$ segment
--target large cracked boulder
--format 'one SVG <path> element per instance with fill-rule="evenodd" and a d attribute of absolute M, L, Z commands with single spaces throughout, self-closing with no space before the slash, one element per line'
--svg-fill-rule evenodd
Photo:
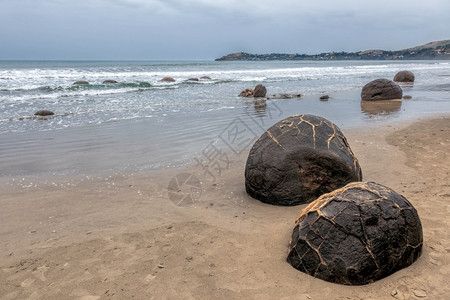
<path fill-rule="evenodd" d="M 362 285 L 378 280 L 412 264 L 421 254 L 423 243 L 423 236 L 421 223 L 417 212 L 408 200 L 391 189 L 382 185 L 371 182 L 359 182 L 349 184 L 342 188 L 322 196 L 302 210 L 296 221 L 289 247 L 287 261 L 295 268 L 312 276 L 331 282 L 349 285 Z"/>
<path fill-rule="evenodd" d="M 247 193 L 252 197 L 266 203 L 285 206 L 302 204 L 311 202 L 321 195 L 327 193 L 354 181 L 362 181 L 362 174 L 360 166 L 341 130 L 333 123 L 323 118 L 312 115 L 296 115 L 287 118 L 277 123 L 267 130 L 255 143 L 250 151 L 246 164 L 245 175 L 245 184 Z"/>
<path fill-rule="evenodd" d="M 414 74 L 410 71 L 404 70 L 399 72 L 394 76 L 393 80 L 396 82 L 414 82 L 415 78 Z"/>
<path fill-rule="evenodd" d="M 394 82 L 390 80 L 381 78 L 382 79 L 377 79 L 372 81 L 368 83 L 362 88 L 361 97 L 362 100 L 372 101 L 373 100 L 383 100 L 402 99 L 403 92 L 400 86 Z"/>

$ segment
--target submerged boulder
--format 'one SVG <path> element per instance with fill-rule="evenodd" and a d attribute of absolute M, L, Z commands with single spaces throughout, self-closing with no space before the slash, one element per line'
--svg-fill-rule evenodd
<path fill-rule="evenodd" d="M 295 268 L 310 275 L 330 282 L 349 285 L 362 285 L 378 280 L 412 264 L 421 254 L 423 243 L 423 236 L 421 222 L 415 209 L 408 200 L 391 189 L 382 185 L 371 182 L 349 183 L 344 187 L 322 196 L 302 210 L 296 221 L 289 247 L 287 261 Z"/>
<path fill-rule="evenodd" d="M 74 85 L 87 85 L 90 83 L 86 81 L 77 81 L 72 84 Z"/>
<path fill-rule="evenodd" d="M 207 76 L 203 76 L 201 77 L 200 78 L 200 79 L 207 80 L 211 80 L 211 77 Z"/>
<path fill-rule="evenodd" d="M 267 91 L 264 85 L 259 84 L 255 86 L 254 91 L 253 97 L 257 97 L 262 98 L 266 96 Z"/>
<path fill-rule="evenodd" d="M 166 82 L 175 82 L 176 80 L 174 78 L 170 77 L 165 77 L 161 79 L 161 81 Z"/>
<path fill-rule="evenodd" d="M 414 74 L 411 72 L 406 70 L 398 72 L 394 77 L 393 80 L 397 82 L 414 82 L 415 78 Z"/>
<path fill-rule="evenodd" d="M 362 100 L 372 101 L 373 100 L 384 100 L 401 99 L 403 92 L 400 86 L 394 82 L 390 80 L 381 78 L 382 79 L 377 79 L 372 81 L 367 84 L 362 88 L 361 97 Z"/>
<path fill-rule="evenodd" d="M 119 83 L 115 80 L 105 80 L 104 79 L 103 84 L 114 84 Z"/>
<path fill-rule="evenodd" d="M 250 151 L 245 168 L 245 184 L 247 193 L 252 197 L 266 203 L 277 205 L 296 205 L 311 202 L 321 195 L 334 190 L 351 182 L 362 180 L 362 173 L 358 161 L 351 150 L 345 137 L 337 126 L 324 118 L 312 115 L 296 115 L 287 118 L 270 127 L 255 143 Z"/>

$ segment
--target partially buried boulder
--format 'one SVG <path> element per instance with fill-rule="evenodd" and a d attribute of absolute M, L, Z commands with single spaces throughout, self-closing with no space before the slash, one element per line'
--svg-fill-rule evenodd
<path fill-rule="evenodd" d="M 54 112 L 47 110 L 40 110 L 36 112 L 33 114 L 36 116 L 47 116 L 54 115 Z"/>
<path fill-rule="evenodd" d="M 175 79 L 171 77 L 165 77 L 161 79 L 161 81 L 166 82 L 175 82 Z"/>
<path fill-rule="evenodd" d="M 402 90 L 400 86 L 394 82 L 390 80 L 381 78 L 382 79 L 377 79 L 372 81 L 365 85 L 362 89 L 361 95 L 361 99 L 370 101 L 375 100 L 383 100 L 402 99 Z"/>
<path fill-rule="evenodd" d="M 423 243 L 423 236 L 421 222 L 415 209 L 408 200 L 389 188 L 372 182 L 350 183 L 342 188 L 322 196 L 302 210 L 296 222 L 289 247 L 287 261 L 295 268 L 317 278 L 336 283 L 350 285 L 362 285 L 378 280 L 412 264 L 421 254 Z"/>
<path fill-rule="evenodd" d="M 397 82 L 414 82 L 415 78 L 414 74 L 411 72 L 406 70 L 398 72 L 396 75 L 395 75 L 393 80 Z"/>
<path fill-rule="evenodd" d="M 90 83 L 86 81 L 77 81 L 72 84 L 74 85 L 87 85 Z"/>
<path fill-rule="evenodd" d="M 245 175 L 245 184 L 247 193 L 254 198 L 266 203 L 277 205 L 296 205 L 311 202 L 321 195 L 334 190 L 354 181 L 362 181 L 362 173 L 358 161 L 351 150 L 346 139 L 340 129 L 333 123 L 323 118 L 312 115 L 296 115 L 287 118 L 270 127 L 255 143 L 250 151 L 246 164 Z"/>
<path fill-rule="evenodd" d="M 252 89 L 246 89 L 242 91 L 239 96 L 242 97 L 253 97 L 254 93 L 254 90 Z"/>
<path fill-rule="evenodd" d="M 265 86 L 264 86 L 260 84 L 259 84 L 255 86 L 254 91 L 253 97 L 257 97 L 262 98 L 266 96 L 266 94 L 267 90 L 266 90 Z"/>

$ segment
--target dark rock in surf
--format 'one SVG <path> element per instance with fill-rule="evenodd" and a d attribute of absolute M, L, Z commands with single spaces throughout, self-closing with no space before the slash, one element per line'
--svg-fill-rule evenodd
<path fill-rule="evenodd" d="M 350 182 L 362 180 L 362 173 L 358 161 L 351 150 L 345 137 L 337 126 L 324 118 L 312 115 L 296 115 L 287 118 L 270 127 L 255 143 L 250 151 L 246 164 L 245 175 L 245 184 L 247 193 L 252 197 L 266 203 L 287 206 L 308 203 L 314 200 L 322 194 L 327 193 L 343 186 Z"/>
<path fill-rule="evenodd" d="M 381 78 L 383 79 L 377 79 L 372 81 L 367 84 L 362 88 L 361 97 L 362 100 L 372 101 L 375 100 L 383 100 L 402 99 L 403 92 L 400 86 L 394 82 L 390 80 Z"/>
<path fill-rule="evenodd" d="M 415 78 L 414 74 L 412 72 L 405 70 L 403 71 L 401 71 L 396 74 L 393 79 L 396 82 L 414 82 Z"/>
<path fill-rule="evenodd" d="M 322 97 L 321 95 L 319 99 L 322 101 L 326 101 L 330 98 L 329 97 L 328 95 L 322 95 Z"/>
<path fill-rule="evenodd" d="M 199 79 L 207 80 L 211 80 L 211 77 L 207 76 L 203 76 Z"/>
<path fill-rule="evenodd" d="M 36 116 L 49 116 L 54 115 L 54 112 L 47 110 L 40 110 L 36 112 L 33 114 Z"/>
<path fill-rule="evenodd" d="M 378 280 L 410 265 L 420 257 L 423 245 L 423 235 L 421 222 L 416 210 L 408 200 L 391 189 L 382 185 L 371 182 L 349 183 L 344 187 L 322 196 L 302 210 L 296 221 L 289 247 L 287 260 L 293 267 L 314 277 L 334 283 L 349 285 L 362 285 Z"/>
<path fill-rule="evenodd" d="M 103 84 L 114 84 L 119 83 L 115 80 L 107 80 L 103 81 Z"/>
<path fill-rule="evenodd" d="M 74 85 L 87 85 L 90 83 L 86 81 L 77 81 L 72 84 Z"/>
<path fill-rule="evenodd" d="M 189 78 L 188 81 L 199 81 L 199 79 L 197 78 Z"/>

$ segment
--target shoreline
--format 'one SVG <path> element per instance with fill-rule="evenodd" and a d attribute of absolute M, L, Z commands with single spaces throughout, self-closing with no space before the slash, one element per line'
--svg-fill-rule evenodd
<path fill-rule="evenodd" d="M 243 175 L 247 151 L 239 156 L 233 156 L 228 169 L 214 182 L 191 164 L 180 168 L 95 178 L 64 185 L 66 178 L 60 178 L 61 184 L 47 185 L 25 189 L 1 184 L 3 191 L 0 216 L 2 230 L 0 236 L 4 242 L 0 249 L 0 283 L 0 298 L 101 298 L 148 297 L 162 298 L 166 297 L 234 299 L 244 297 L 254 298 L 293 297 L 308 299 L 357 297 L 361 298 L 396 299 L 421 298 L 444 299 L 450 292 L 445 282 L 449 275 L 449 240 L 441 237 L 450 224 L 444 208 L 448 198 L 448 176 L 450 167 L 447 151 L 450 133 L 450 114 L 444 113 L 437 116 L 383 124 L 343 131 L 362 168 L 364 181 L 373 181 L 389 186 L 407 198 L 418 210 L 424 230 L 424 250 L 418 261 L 411 266 L 375 283 L 358 287 L 341 286 L 315 279 L 294 269 L 285 262 L 287 247 L 295 218 L 304 205 L 292 207 L 276 207 L 258 202 L 245 194 Z M 190 206 L 176 206 L 168 197 L 167 189 L 170 179 L 182 172 L 194 173 L 203 183 L 203 190 L 199 201 Z"/>

